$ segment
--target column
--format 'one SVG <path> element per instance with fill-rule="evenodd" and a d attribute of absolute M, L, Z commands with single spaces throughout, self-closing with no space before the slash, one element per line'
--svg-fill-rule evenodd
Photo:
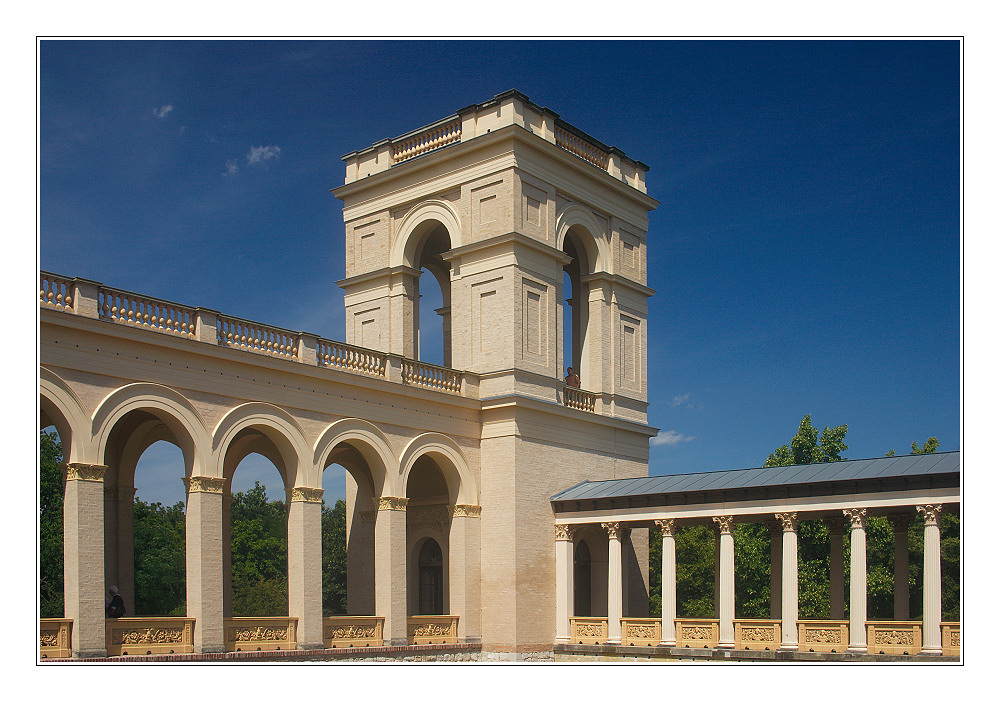
<path fill-rule="evenodd" d="M 481 600 L 480 593 L 481 573 L 480 560 L 481 552 L 480 519 L 481 509 L 479 505 L 456 504 L 452 508 L 451 526 L 449 536 L 449 601 L 451 614 L 459 616 L 458 627 L 458 636 L 460 641 L 469 642 L 480 642 L 482 637 L 481 624 Z"/>
<path fill-rule="evenodd" d="M 711 518 L 719 527 L 719 586 L 718 591 L 719 613 L 719 639 L 718 648 L 735 648 L 735 551 L 732 530 L 734 520 L 733 516 L 720 516 Z"/>
<path fill-rule="evenodd" d="M 197 619 L 194 630 L 194 647 L 196 653 L 211 653 L 224 652 L 223 599 L 222 494 L 225 479 L 197 476 L 187 479 L 186 542 L 186 568 L 187 616 Z"/>
<path fill-rule="evenodd" d="M 797 628 L 798 610 L 797 535 L 797 512 L 775 514 L 776 519 L 780 522 L 782 530 L 781 602 L 781 643 L 780 650 L 798 650 Z"/>
<path fill-rule="evenodd" d="M 65 469 L 64 520 L 64 616 L 73 620 L 71 652 L 75 658 L 100 657 L 106 656 L 104 599 L 106 588 L 105 579 L 104 536 L 104 497 L 103 482 L 106 466 L 70 462 Z"/>
<path fill-rule="evenodd" d="M 556 643 L 569 643 L 571 634 L 570 619 L 573 614 L 574 595 L 573 564 L 573 538 L 577 528 L 573 525 L 556 525 L 555 530 L 556 580 Z"/>
<path fill-rule="evenodd" d="M 850 520 L 850 546 L 851 550 L 850 561 L 850 593 L 849 646 L 847 651 L 853 653 L 867 653 L 867 633 L 866 629 L 867 611 L 866 525 L 866 508 L 854 508 L 843 510 L 844 516 Z"/>
<path fill-rule="evenodd" d="M 621 522 L 602 523 L 602 527 L 609 533 L 608 585 L 608 644 L 621 645 L 622 589 L 622 540 L 631 530 Z"/>
<path fill-rule="evenodd" d="M 223 553 L 222 557 L 223 575 L 223 618 L 232 618 L 232 569 L 231 546 L 231 510 L 233 498 L 231 492 L 225 492 L 222 499 L 222 543 Z"/>
<path fill-rule="evenodd" d="M 781 525 L 777 523 L 769 523 L 768 527 L 770 535 L 770 619 L 780 619 L 782 611 L 781 606 L 781 591 L 782 573 L 781 569 L 782 559 L 782 532 Z"/>
<path fill-rule="evenodd" d="M 288 615 L 298 619 L 296 630 L 297 648 L 303 650 L 324 648 L 323 632 L 322 593 L 322 496 L 324 491 L 320 488 L 294 487 L 289 492 L 289 508 L 287 522 L 288 548 Z"/>
<path fill-rule="evenodd" d="M 419 313 L 418 309 L 419 297 L 419 283 L 420 271 L 405 267 L 392 270 L 389 287 L 390 325 L 390 352 L 412 359 L 417 358 L 418 350 Z M 362 345 L 356 339 L 354 345 Z"/>
<path fill-rule="evenodd" d="M 118 580 L 117 584 L 126 607 L 128 616 L 132 616 L 136 613 L 135 602 L 134 573 L 134 507 L 136 488 L 129 486 L 118 486 L 116 490 L 116 500 L 118 535 Z"/>
<path fill-rule="evenodd" d="M 442 366 L 451 367 L 451 307 L 448 305 L 434 310 L 442 318 L 442 331 L 443 335 L 442 350 Z"/>
<path fill-rule="evenodd" d="M 843 521 L 839 519 L 826 520 L 830 534 L 830 615 L 830 620 L 842 620 L 844 616 L 844 556 Z"/>
<path fill-rule="evenodd" d="M 377 508 L 375 535 L 375 577 L 376 615 L 384 618 L 383 636 L 385 645 L 408 645 L 406 585 L 406 505 L 409 499 L 398 497 L 382 497 L 375 500 Z"/>
<path fill-rule="evenodd" d="M 942 611 L 941 598 L 941 564 L 940 531 L 939 523 L 942 504 L 916 506 L 917 512 L 924 519 L 923 611 L 922 654 L 942 655 L 941 626 Z"/>
<path fill-rule="evenodd" d="M 662 536 L 661 606 L 661 646 L 676 646 L 676 574 L 675 519 L 662 519 L 655 522 L 660 528 Z"/>
<path fill-rule="evenodd" d="M 894 536 L 894 620 L 899 621 L 907 621 L 910 617 L 908 529 L 910 519 L 908 515 L 893 515 L 889 518 L 893 526 Z"/>
<path fill-rule="evenodd" d="M 720 538 L 720 534 L 717 530 L 714 535 L 714 590 L 713 594 L 714 600 L 713 611 L 715 618 L 719 618 L 720 614 L 720 595 L 721 591 L 720 578 L 720 555 L 721 551 Z"/>

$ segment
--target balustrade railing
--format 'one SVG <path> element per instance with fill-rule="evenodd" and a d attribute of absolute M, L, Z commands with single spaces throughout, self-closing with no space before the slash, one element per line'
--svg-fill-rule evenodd
<path fill-rule="evenodd" d="M 579 388 L 568 386 L 564 386 L 563 398 L 565 406 L 591 412 L 595 412 L 597 394 L 585 391 Z"/>
<path fill-rule="evenodd" d="M 106 620 L 106 648 L 109 656 L 194 653 L 193 637 L 195 618 L 163 617 L 129 617 Z"/>
<path fill-rule="evenodd" d="M 324 617 L 323 622 L 323 630 L 324 644 L 326 648 L 342 648 L 380 646 L 384 643 L 383 634 L 384 618 L 371 616 L 357 616 L 349 617 L 342 616 L 338 617 Z"/>
<path fill-rule="evenodd" d="M 40 303 L 52 308 L 72 310 L 73 306 L 72 293 L 72 279 L 58 275 L 42 272 L 39 281 L 39 299 Z"/>
<path fill-rule="evenodd" d="M 285 617 L 235 617 L 224 619 L 224 643 L 226 651 L 257 651 L 292 650 L 296 648 L 296 634 L 297 618 Z"/>
<path fill-rule="evenodd" d="M 114 289 L 102 287 L 98 293 L 98 309 L 100 318 L 120 323 L 188 337 L 194 337 L 196 322 L 196 309 L 182 306 L 149 297 Z"/>
<path fill-rule="evenodd" d="M 447 368 L 405 358 L 402 362 L 402 370 L 403 380 L 406 384 L 432 388 L 454 393 L 461 393 L 461 373 Z"/>
<path fill-rule="evenodd" d="M 320 366 L 332 368 L 351 370 L 366 374 L 381 376 L 385 375 L 387 357 L 386 354 L 342 343 L 323 339 L 319 339 L 317 349 L 317 361 Z"/>
<path fill-rule="evenodd" d="M 446 123 L 432 126 L 416 134 L 412 135 L 392 144 L 392 164 L 400 163 L 425 153 L 461 141 L 461 121 L 457 118 Z"/>
<path fill-rule="evenodd" d="M 73 619 L 61 618 L 44 618 L 40 620 L 39 635 L 39 655 L 41 659 L 47 659 L 70 658 L 72 654 L 71 649 Z"/>
<path fill-rule="evenodd" d="M 298 356 L 297 334 L 279 328 L 219 315 L 217 325 L 218 344 L 244 350 L 292 359 Z"/>
<path fill-rule="evenodd" d="M 622 636 L 622 646 L 657 646 L 662 639 L 661 634 L 661 618 L 621 618 Z"/>
<path fill-rule="evenodd" d="M 459 617 L 448 615 L 421 615 L 407 618 L 409 642 L 414 645 L 440 643 L 458 643 L 457 630 Z"/>
<path fill-rule="evenodd" d="M 781 646 L 781 620 L 757 619 L 734 619 L 735 635 L 735 649 L 740 650 L 775 650 Z"/>
<path fill-rule="evenodd" d="M 609 154 L 591 142 L 556 124 L 555 129 L 555 142 L 557 146 L 587 161 L 603 170 L 607 170 Z"/>
<path fill-rule="evenodd" d="M 585 644 L 606 643 L 608 636 L 608 619 L 596 617 L 572 617 L 570 620 L 570 637 L 571 643 Z"/>

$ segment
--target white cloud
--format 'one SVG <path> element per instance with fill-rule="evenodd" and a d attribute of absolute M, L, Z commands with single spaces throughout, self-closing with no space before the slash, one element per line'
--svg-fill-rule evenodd
<path fill-rule="evenodd" d="M 230 159 L 226 161 L 226 166 L 227 172 L 223 175 L 233 175 L 239 172 L 239 168 L 235 159 Z"/>
<path fill-rule="evenodd" d="M 273 145 L 256 147 L 252 146 L 247 156 L 247 163 L 252 164 L 269 160 L 277 157 L 280 152 L 280 147 Z"/>
<path fill-rule="evenodd" d="M 690 441 L 695 438 L 691 436 L 686 436 L 679 432 L 672 430 L 661 433 L 657 436 L 650 439 L 650 446 L 656 446 L 665 445 L 672 446 L 684 442 Z"/>
<path fill-rule="evenodd" d="M 168 104 L 159 108 L 154 108 L 153 113 L 157 118 L 161 119 L 165 119 L 172 110 L 174 109 L 172 104 Z"/>
<path fill-rule="evenodd" d="M 686 402 L 690 397 L 690 393 L 683 394 L 685 395 L 676 396 L 669 402 L 669 406 L 673 407 L 677 407 Z"/>

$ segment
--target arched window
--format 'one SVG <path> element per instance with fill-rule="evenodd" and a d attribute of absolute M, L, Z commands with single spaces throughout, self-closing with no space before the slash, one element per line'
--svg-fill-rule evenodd
<path fill-rule="evenodd" d="M 580 541 L 575 550 L 574 559 L 574 616 L 591 616 L 591 558 L 589 548 L 585 541 Z"/>
<path fill-rule="evenodd" d="M 418 615 L 436 615 L 443 614 L 443 558 L 441 548 L 434 539 L 427 539 L 421 548 L 418 559 Z"/>

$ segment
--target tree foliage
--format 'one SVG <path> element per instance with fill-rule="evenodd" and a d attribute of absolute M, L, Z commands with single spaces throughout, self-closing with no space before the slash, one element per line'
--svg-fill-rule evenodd
<path fill-rule="evenodd" d="M 268 501 L 265 487 L 256 481 L 254 487 L 245 492 L 238 492 L 233 495 L 231 512 L 232 616 L 277 616 L 288 615 L 287 579 L 287 525 L 285 503 L 281 501 Z"/>
<path fill-rule="evenodd" d="M 63 560 L 63 509 L 64 479 L 61 468 L 63 454 L 58 435 L 54 432 L 42 430 L 39 439 L 40 478 L 39 491 L 39 557 L 40 563 L 39 576 L 40 616 L 44 618 L 62 618 L 64 613 Z"/>
<path fill-rule="evenodd" d="M 346 614 L 346 588 L 347 544 L 346 521 L 346 502 L 338 499 L 333 508 L 328 507 L 324 502 L 322 514 L 322 543 L 323 561 L 322 565 L 323 599 L 323 615 L 328 616 Z"/>
<path fill-rule="evenodd" d="M 842 460 L 841 453 L 849 449 L 844 440 L 848 429 L 847 425 L 841 425 L 833 428 L 825 427 L 821 435 L 811 424 L 811 415 L 807 414 L 801 421 L 797 432 L 788 445 L 783 445 L 770 454 L 764 463 L 764 467 L 799 465 L 837 461 Z"/>
<path fill-rule="evenodd" d="M 134 523 L 134 568 L 135 592 L 134 615 L 139 616 L 186 616 L 185 548 L 185 523 L 184 504 L 179 502 L 168 508 L 157 502 L 152 503 L 136 500 L 133 507 Z M 126 608 L 133 607 L 132 603 L 126 603 Z"/>

